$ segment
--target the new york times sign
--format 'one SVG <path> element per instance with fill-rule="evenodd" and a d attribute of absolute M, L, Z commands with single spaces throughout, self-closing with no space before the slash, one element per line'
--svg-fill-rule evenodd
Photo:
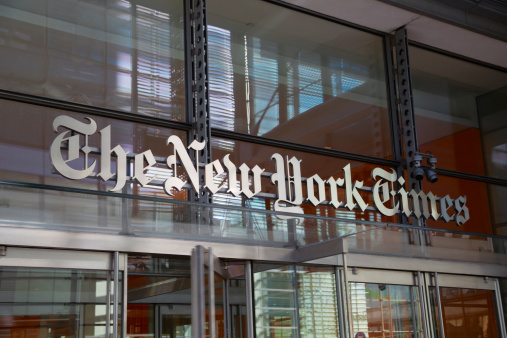
<path fill-rule="evenodd" d="M 157 176 L 147 177 L 146 172 L 157 163 L 150 149 L 134 156 L 132 177 L 127 176 L 127 152 L 119 145 L 111 147 L 111 126 L 107 126 L 98 131 L 100 135 L 100 163 L 88 161 L 81 169 L 72 168 L 69 164 L 83 156 L 87 159 L 91 149 L 88 145 L 88 137 L 97 132 L 97 124 L 93 119 L 87 118 L 87 123 L 62 115 L 53 120 L 53 130 L 58 133 L 50 148 L 50 155 L 54 168 L 64 177 L 75 180 L 79 180 L 91 176 L 96 172 L 101 180 L 106 181 L 114 179 L 116 183 L 110 191 L 119 191 L 124 187 L 128 180 L 132 179 L 143 187 L 149 185 Z M 277 197 L 274 203 L 274 210 L 293 213 L 295 218 L 304 213 L 301 205 L 305 200 L 315 206 L 325 203 L 335 208 L 360 209 L 363 213 L 368 206 L 358 191 L 363 185 L 362 181 L 352 180 L 350 163 L 342 168 L 343 178 L 330 177 L 325 179 L 316 174 L 303 181 L 301 175 L 301 161 L 294 157 L 286 158 L 277 153 L 271 155 L 276 170 L 271 176 L 271 183 L 276 186 Z M 166 164 L 173 174 L 163 182 L 163 188 L 167 194 L 172 195 L 173 189 L 180 190 L 189 182 L 195 193 L 205 189 L 212 193 L 216 193 L 221 189 L 225 188 L 227 192 L 235 196 L 242 195 L 250 199 L 262 191 L 261 174 L 266 170 L 256 165 L 252 168 L 243 163 L 238 167 L 227 155 L 204 165 L 204 186 L 199 185 L 199 159 L 192 161 L 190 153 L 192 149 L 197 155 L 205 146 L 205 142 L 193 141 L 187 148 L 178 136 L 169 136 L 166 142 L 174 151 L 166 157 Z M 439 198 L 430 192 L 407 191 L 402 187 L 396 190 L 396 182 L 403 186 L 404 178 L 398 177 L 394 169 L 390 172 L 380 168 L 374 168 L 371 173 L 372 178 L 375 183 L 371 191 L 374 208 L 387 217 L 401 213 L 409 217 L 449 221 L 453 221 L 460 226 L 470 219 L 465 195 L 452 199 L 449 195 Z M 181 166 L 187 174 L 188 182 L 176 175 L 176 165 Z M 228 180 L 222 185 L 217 185 L 214 178 L 225 174 Z M 112 161 L 114 156 L 116 164 L 112 172 Z M 84 145 L 80 144 L 81 136 L 84 136 Z M 293 217 L 285 215 L 278 217 L 286 219 Z"/>

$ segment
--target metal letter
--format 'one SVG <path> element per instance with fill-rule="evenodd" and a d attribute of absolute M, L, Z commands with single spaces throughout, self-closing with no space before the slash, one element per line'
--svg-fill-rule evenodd
<path fill-rule="evenodd" d="M 156 161 L 150 149 L 146 151 L 135 156 L 134 169 L 134 175 L 133 179 L 135 179 L 140 185 L 144 186 L 151 182 L 156 176 L 156 175 L 149 179 L 145 175 L 144 171 L 156 164 Z M 144 164 L 146 159 L 147 165 L 145 168 Z"/>
<path fill-rule="evenodd" d="M 349 210 L 353 210 L 356 205 L 353 200 L 355 199 L 360 208 L 362 212 L 367 208 L 368 204 L 363 201 L 360 195 L 357 190 L 357 188 L 361 188 L 363 185 L 363 181 L 355 181 L 355 185 L 352 185 L 350 166 L 348 163 L 343 169 L 345 182 L 346 196 L 346 206 Z"/>
<path fill-rule="evenodd" d="M 81 150 L 85 156 L 85 169 L 79 170 L 73 169 L 65 163 L 79 158 L 79 135 L 75 135 L 65 138 L 70 131 L 66 131 L 56 137 L 50 147 L 50 157 L 54 167 L 61 175 L 67 178 L 76 180 L 86 178 L 92 174 L 96 164 L 96 160 L 88 167 L 88 154 L 90 150 L 88 146 L 88 136 L 96 132 L 97 126 L 94 120 L 88 118 L 84 118 L 90 121 L 89 125 L 67 116 L 59 115 L 53 122 L 53 131 L 58 132 L 58 127 L 62 126 L 78 133 L 85 135 L 85 145 Z M 61 144 L 68 141 L 68 147 L 67 160 L 63 160 Z"/>
<path fill-rule="evenodd" d="M 172 196 L 174 195 L 170 192 L 173 187 L 180 191 L 186 182 L 177 177 L 177 155 L 178 155 L 196 193 L 199 193 L 199 179 L 197 154 L 196 157 L 196 166 L 194 167 L 189 155 L 182 142 L 178 136 L 172 135 L 167 140 L 167 145 L 173 144 L 174 148 L 174 155 L 168 156 L 166 162 L 169 168 L 172 168 L 174 176 L 167 179 L 164 184 L 164 189 L 168 195 Z M 205 142 L 199 142 L 195 140 L 187 147 L 190 149 L 196 150 L 196 155 L 199 149 L 200 150 L 204 148 Z"/>
<path fill-rule="evenodd" d="M 462 225 L 469 220 L 470 216 L 469 215 L 469 211 L 465 204 L 466 204 L 466 196 L 459 196 L 454 202 L 455 209 L 457 213 L 456 216 L 455 221 L 458 226 Z M 463 215 L 459 214 L 463 211 Z"/>
<path fill-rule="evenodd" d="M 228 188 L 227 193 L 231 193 L 235 196 L 237 196 L 240 194 L 240 190 L 238 189 L 236 173 L 236 167 L 233 162 L 229 160 L 230 154 L 228 154 L 223 157 L 224 166 L 225 164 L 228 174 Z"/>
<path fill-rule="evenodd" d="M 343 187 L 345 180 L 339 177 L 336 181 L 333 177 L 330 177 L 326 182 L 330 187 L 330 194 L 331 200 L 330 198 L 330 203 L 335 209 L 339 207 L 343 206 L 344 203 L 338 200 L 338 186 Z"/>
<path fill-rule="evenodd" d="M 100 131 L 101 137 L 101 161 L 100 166 L 101 170 L 98 176 L 104 181 L 111 179 L 114 175 L 111 171 L 111 156 L 115 153 L 117 158 L 116 169 L 116 185 L 109 191 L 117 191 L 122 189 L 126 182 L 127 178 L 127 152 L 119 145 L 111 150 L 111 127 L 109 125 Z"/>
<path fill-rule="evenodd" d="M 454 214 L 450 216 L 447 214 L 447 210 L 453 205 L 452 201 L 449 195 L 445 195 L 447 196 L 441 198 L 440 201 L 440 207 L 441 215 L 445 222 L 448 222 L 454 219 Z"/>
<path fill-rule="evenodd" d="M 244 163 L 239 167 L 241 175 L 241 187 L 240 192 L 244 194 L 247 198 L 251 198 L 255 195 L 261 191 L 261 175 L 264 170 L 256 165 L 252 170 L 253 174 L 253 178 L 254 192 L 252 193 L 249 187 L 249 174 L 250 168 Z"/>
<path fill-rule="evenodd" d="M 324 201 L 326 197 L 325 194 L 325 182 L 316 174 L 315 174 L 307 180 L 306 184 L 307 186 L 307 197 L 310 202 L 315 206 L 316 206 Z M 315 195 L 314 186 L 315 182 L 317 185 L 318 195 L 318 199 Z"/>
<path fill-rule="evenodd" d="M 394 169 L 391 169 L 391 173 L 381 168 L 375 168 L 371 173 L 373 181 L 376 181 L 376 178 L 379 177 L 388 181 L 383 183 L 382 184 L 382 179 L 376 182 L 373 188 L 373 199 L 374 203 L 377 208 L 383 215 L 388 216 L 392 216 L 396 214 L 399 210 L 399 202 L 391 209 L 384 206 L 384 203 L 390 200 L 390 196 L 395 194 L 394 190 L 390 190 L 389 183 L 393 184 L 397 179 L 397 175 Z M 381 188 L 382 192 L 382 199 L 380 195 L 379 188 Z"/>
<path fill-rule="evenodd" d="M 278 199 L 274 202 L 274 211 L 290 212 L 298 214 L 302 214 L 304 213 L 303 209 L 299 206 L 303 201 L 300 168 L 300 161 L 293 157 L 289 160 L 287 160 L 288 167 L 292 166 L 293 175 L 288 174 L 289 178 L 286 183 L 285 169 L 283 157 L 279 154 L 275 153 L 270 157 L 276 161 L 276 173 L 271 176 L 271 182 L 277 186 L 278 194 Z M 294 195 L 287 196 L 286 188 L 286 184 L 293 185 Z M 277 218 L 282 219 L 293 219 L 293 217 L 277 215 Z M 280 206 L 281 202 L 294 205 L 290 207 Z M 288 199 L 293 196 L 292 201 Z M 289 172 L 289 168 L 287 168 L 287 172 Z"/>
<path fill-rule="evenodd" d="M 224 170 L 221 164 L 218 160 L 216 160 L 211 163 L 205 165 L 205 184 L 204 188 L 207 188 L 210 192 L 214 194 L 215 193 L 221 188 L 221 186 L 217 186 L 214 181 L 214 178 L 224 173 Z M 213 175 L 213 170 L 217 171 L 216 172 L 216 176 Z"/>
<path fill-rule="evenodd" d="M 421 190 L 418 194 L 415 190 L 411 190 L 409 193 L 413 200 L 413 213 L 416 218 L 420 218 L 422 214 L 426 220 L 431 217 L 435 220 L 438 220 L 439 214 L 437 208 L 436 196 L 430 191 L 427 195 Z M 428 204 L 428 197 L 431 204 L 431 213 L 430 215 Z M 421 204 L 423 212 L 421 214 Z"/>

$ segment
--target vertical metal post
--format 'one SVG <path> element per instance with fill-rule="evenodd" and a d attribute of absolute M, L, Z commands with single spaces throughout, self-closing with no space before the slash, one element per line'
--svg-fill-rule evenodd
<path fill-rule="evenodd" d="M 114 254 L 114 265 L 113 269 L 114 273 L 113 302 L 113 338 L 118 338 L 118 301 L 119 283 L 118 278 L 119 280 L 119 253 L 117 250 Z"/>
<path fill-rule="evenodd" d="M 346 304 L 343 300 L 342 290 L 340 282 L 340 271 L 338 267 L 334 267 L 335 275 L 335 286 L 336 290 L 337 306 L 339 324 L 339 328 L 340 336 L 341 336 L 346 332 L 345 321 L 344 313 L 343 309 L 342 304 Z"/>
<path fill-rule="evenodd" d="M 346 253 L 345 252 L 341 254 L 343 258 L 344 276 L 345 289 L 346 299 L 347 308 L 348 312 L 349 332 L 350 337 L 354 337 L 353 330 L 352 310 L 351 303 L 351 299 L 349 289 L 349 284 L 347 275 L 347 271 L 348 267 L 347 264 Z"/>
<path fill-rule="evenodd" d="M 294 265 L 290 267 L 292 267 L 294 272 L 293 281 L 294 295 L 295 315 L 295 321 L 297 336 L 299 338 L 301 337 L 300 327 L 299 310 L 299 297 L 298 293 L 297 276 L 297 266 Z"/>
<path fill-rule="evenodd" d="M 191 308 L 192 318 L 191 325 L 193 338 L 201 338 L 205 336 L 204 324 L 205 322 L 205 306 L 204 273 L 204 248 L 201 246 L 197 246 L 192 250 L 191 261 Z"/>
<path fill-rule="evenodd" d="M 507 332 L 503 313 L 504 310 L 502 304 L 502 300 L 500 287 L 499 283 L 501 282 L 497 279 L 495 282 L 495 298 L 497 306 L 498 314 L 497 319 L 499 323 L 500 329 L 500 336 L 505 337 L 507 337 Z"/>
<path fill-rule="evenodd" d="M 254 323 L 253 288 L 253 280 L 252 265 L 250 261 L 245 263 L 245 271 L 246 297 L 247 331 L 247 338 L 254 338 Z"/>
<path fill-rule="evenodd" d="M 424 337 L 428 337 L 428 333 L 426 317 L 426 307 L 424 306 L 425 302 L 422 301 L 422 300 L 424 296 L 423 290 L 421 282 L 421 272 L 417 270 L 416 276 L 417 274 L 417 282 L 419 294 L 420 300 L 421 298 L 421 313 L 423 325 L 423 329 Z"/>
<path fill-rule="evenodd" d="M 421 190 L 421 182 L 414 178 L 414 157 L 418 152 L 418 147 L 416 131 L 411 78 L 408 51 L 408 40 L 405 28 L 400 28 L 395 33 L 396 70 L 397 86 L 398 105 L 402 126 L 404 145 L 406 156 L 408 179 L 409 187 L 408 191 L 412 189 L 418 192 Z M 421 245 L 424 241 L 424 237 L 422 233 L 414 230 L 414 243 Z M 424 225 L 424 221 L 418 219 L 414 217 L 412 219 L 413 224 Z M 400 184 L 404 184 L 403 180 Z"/>
<path fill-rule="evenodd" d="M 123 273 L 123 277 L 122 282 L 123 280 L 122 307 L 122 338 L 126 338 L 127 336 L 127 319 L 128 311 L 127 313 L 128 301 L 127 297 L 128 295 L 128 255 L 125 254 L 124 257 Z"/>
<path fill-rule="evenodd" d="M 215 275 L 214 268 L 214 262 L 213 258 L 212 249 L 208 247 L 208 263 L 207 261 L 208 268 L 208 272 L 209 306 L 209 322 L 208 326 L 209 330 L 209 338 L 215 338 L 215 325 L 216 327 L 215 318 L 215 296 L 214 273 Z"/>
<path fill-rule="evenodd" d="M 193 126 L 191 138 L 201 142 L 206 140 L 206 146 L 198 153 L 201 163 L 211 163 L 211 132 L 209 120 L 209 110 L 208 83 L 207 29 L 206 18 L 206 0 L 190 0 L 190 22 L 191 34 L 192 76 L 192 107 L 193 113 L 191 117 L 191 122 Z M 211 195 L 207 191 L 203 191 L 196 197 L 196 201 L 206 203 L 210 202 Z M 203 173 L 204 168 L 200 168 L 200 173 L 199 178 L 201 187 L 204 183 Z"/>
<path fill-rule="evenodd" d="M 230 331 L 228 326 L 229 318 L 230 320 L 229 313 L 230 309 L 228 299 L 228 280 L 224 278 L 221 278 L 223 294 L 222 293 L 223 314 L 224 321 L 223 322 L 222 327 L 224 331 L 224 337 L 227 338 L 231 336 Z M 217 336 L 219 331 L 217 329 Z"/>
<path fill-rule="evenodd" d="M 107 285 L 106 287 L 107 291 L 106 296 L 106 333 L 105 337 L 108 338 L 110 337 L 110 318 L 111 294 L 111 271 L 108 271 L 107 274 L 106 281 Z"/>
<path fill-rule="evenodd" d="M 438 274 L 436 271 L 434 274 L 434 279 L 436 292 L 437 304 L 437 305 L 439 320 L 440 333 L 441 332 L 440 338 L 445 338 L 444 324 L 443 317 L 441 302 L 439 286 L 438 281 Z"/>

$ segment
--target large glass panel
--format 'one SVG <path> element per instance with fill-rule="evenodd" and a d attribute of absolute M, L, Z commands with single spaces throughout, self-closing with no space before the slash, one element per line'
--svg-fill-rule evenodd
<path fill-rule="evenodd" d="M 172 148 L 167 146 L 166 141 L 169 136 L 176 135 L 186 144 L 186 133 L 182 131 L 167 129 L 95 116 L 91 116 L 5 100 L 0 100 L 0 159 L 0 173 L 3 180 L 62 186 L 86 189 L 94 191 L 106 191 L 111 189 L 116 185 L 116 173 L 117 153 L 112 152 L 110 157 L 111 161 L 110 172 L 115 175 L 105 182 L 96 175 L 103 169 L 99 151 L 101 147 L 102 131 L 110 125 L 110 145 L 112 150 L 119 145 L 128 155 L 138 154 L 150 149 L 154 157 L 159 157 L 158 164 L 145 171 L 148 179 L 156 177 L 149 185 L 142 187 L 137 184 L 132 184 L 129 177 L 122 192 L 146 196 L 170 198 L 162 188 L 163 179 L 173 174 L 165 162 L 165 158 L 173 152 Z M 55 133 L 53 126 L 55 118 L 61 115 L 66 115 L 84 124 L 90 124 L 89 118 L 96 122 L 96 132 L 86 137 L 79 133 L 79 157 L 65 163 L 74 169 L 79 170 L 94 166 L 94 172 L 84 179 L 78 180 L 65 179 L 54 167 L 50 157 L 50 148 L 57 136 L 65 132 L 72 133 L 68 129 L 62 126 Z M 61 142 L 61 152 L 64 159 L 66 158 L 69 141 Z M 186 190 L 173 194 L 175 199 L 187 199 Z M 86 157 L 83 149 L 85 145 L 93 149 Z M 133 156 L 127 157 L 128 163 L 133 165 L 134 161 Z M 129 176 L 133 176 L 130 168 L 126 168 L 129 172 Z M 135 201 L 135 208 L 139 207 Z"/>
<path fill-rule="evenodd" d="M 297 284 L 298 296 L 300 333 L 301 337 L 309 338 L 326 337 L 339 337 L 338 310 L 336 290 L 336 279 L 333 268 L 325 267 L 297 266 Z"/>
<path fill-rule="evenodd" d="M 109 318 L 107 317 L 108 311 L 108 291 L 112 296 L 112 277 L 110 272 L 102 271 L 60 270 L 28 268 L 18 269 L 0 268 L 0 335 L 4 337 L 106 337 L 106 320 L 109 320 L 110 336 L 113 331 L 113 308 L 109 309 Z M 122 283 L 120 279 L 120 291 Z"/>
<path fill-rule="evenodd" d="M 276 161 L 270 157 L 277 152 L 284 158 L 284 168 L 288 167 L 286 160 L 295 157 L 300 162 L 300 173 L 302 178 L 308 178 L 317 174 L 323 181 L 331 177 L 335 179 L 344 178 L 344 168 L 350 164 L 350 175 L 353 182 L 362 180 L 364 189 L 357 188 L 361 197 L 369 206 L 373 205 L 370 188 L 375 184 L 371 177 L 371 171 L 375 168 L 379 167 L 390 171 L 390 167 L 362 162 L 353 161 L 332 157 L 268 146 L 240 141 L 226 139 L 212 138 L 212 151 L 214 159 L 222 160 L 224 156 L 229 155 L 228 159 L 238 167 L 245 163 L 250 169 L 256 166 L 265 169 L 265 173 L 277 173 Z M 388 220 L 393 222 L 396 218 L 383 216 L 379 213 L 368 209 L 363 213 L 360 209 L 350 211 L 342 206 L 337 209 L 329 206 L 330 196 L 328 187 L 326 184 L 326 201 L 316 206 L 305 202 L 302 206 L 306 214 L 320 215 L 353 219 L 360 219 L 372 221 L 379 221 Z M 274 200 L 269 200 L 254 198 L 243 202 L 241 196 L 236 197 L 219 193 L 214 195 L 214 203 L 238 205 L 245 205 L 250 207 L 271 210 Z M 277 194 L 277 187 L 267 178 L 262 179 L 262 193 Z M 217 175 L 217 184 L 228 184 L 227 174 Z M 338 197 L 340 201 L 345 200 L 345 189 L 338 187 Z M 302 184 L 302 196 L 307 197 L 306 185 Z"/>
<path fill-rule="evenodd" d="M 154 0 L 139 3 L 125 0 L 89 0 L 83 1 L 49 0 L 30 1 L 2 0 L 0 4 L 0 45 L 2 60 L 0 67 L 0 88 L 4 89 L 90 105 L 176 120 L 185 120 L 185 96 L 183 10 L 183 1 L 173 0 Z"/>
<path fill-rule="evenodd" d="M 439 287 L 445 336 L 450 337 L 477 338 L 475 337 L 492 338 L 500 337 L 499 335 L 495 311 L 494 292 L 490 290 L 467 289 Z M 438 329 L 436 331 L 440 337 L 441 334 L 437 309 L 433 307 L 433 316 L 436 321 Z M 436 299 L 436 292 L 435 288 L 430 288 L 433 299 Z M 438 302 L 433 301 L 435 305 Z"/>
<path fill-rule="evenodd" d="M 175 257 L 154 257 L 149 256 L 129 256 L 128 261 L 129 272 L 128 276 L 127 311 L 127 336 L 132 337 L 191 337 L 191 293 L 190 262 L 189 258 Z"/>
<path fill-rule="evenodd" d="M 268 3 L 256 0 L 229 1 L 217 0 L 207 4 L 208 20 L 208 38 L 211 126 L 219 128 L 244 133 L 385 158 L 391 156 L 391 139 L 387 106 L 382 37 L 377 36 Z"/>
<path fill-rule="evenodd" d="M 349 283 L 350 290 L 353 332 L 356 337 L 422 337 L 422 332 L 419 295 L 416 287 L 411 286 L 365 283 Z"/>
<path fill-rule="evenodd" d="M 435 195 L 441 198 L 447 195 L 453 200 L 461 196 L 466 196 L 466 206 L 468 210 L 470 219 L 460 226 L 457 225 L 455 220 L 456 214 L 456 210 L 452 204 L 447 212 L 448 216 L 454 216 L 452 220 L 447 223 L 441 219 L 437 221 L 431 219 L 427 219 L 428 226 L 455 230 L 488 234 L 493 234 L 494 230 L 492 226 L 490 211 L 490 207 L 487 184 L 481 182 L 440 175 L 437 183 L 432 184 L 425 180 L 422 181 L 423 190 L 427 193 L 431 191 Z M 440 205 L 439 207 L 440 214 L 444 213 Z M 464 216 L 464 212 L 460 212 L 460 216 Z"/>
<path fill-rule="evenodd" d="M 277 267 L 264 264 L 256 264 L 254 267 L 254 296 L 256 337 L 296 337 L 298 324 L 297 315 L 297 310 L 295 300 L 296 293 L 294 281 L 295 273 L 294 266 L 287 266 Z"/>
<path fill-rule="evenodd" d="M 491 69 L 415 47 L 410 47 L 410 57 L 418 143 L 421 152 L 430 151 L 438 158 L 438 167 L 481 175 L 487 175 L 505 179 L 507 175 L 507 159 L 506 155 L 507 139 L 507 73 Z"/>

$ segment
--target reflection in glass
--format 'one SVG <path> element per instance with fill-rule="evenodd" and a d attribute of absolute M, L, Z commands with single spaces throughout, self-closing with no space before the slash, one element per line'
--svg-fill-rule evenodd
<path fill-rule="evenodd" d="M 439 160 L 436 167 L 501 178 L 507 177 L 507 159 L 505 150 L 507 146 L 507 121 L 505 117 L 507 113 L 507 73 L 502 72 L 411 46 L 410 57 L 418 142 L 421 152 L 431 151 Z"/>
<path fill-rule="evenodd" d="M 112 306 L 109 312 L 111 318 L 107 318 L 108 291 L 112 296 L 113 289 L 111 272 L 99 271 L 36 269 L 15 269 L 1 268 L 0 273 L 0 331 L 2 336 L 17 337 L 28 337 L 32 336 L 43 337 L 91 337 L 106 337 L 106 321 L 109 320 L 111 336 L 113 327 Z M 120 291 L 122 283 L 120 279 Z"/>
<path fill-rule="evenodd" d="M 444 326 L 445 336 L 450 337 L 477 338 L 475 337 L 492 338 L 499 337 L 497 322 L 495 311 L 494 292 L 490 290 L 466 289 L 441 287 L 439 290 Z M 430 289 L 433 303 L 435 305 L 433 309 L 433 315 L 437 328 L 436 332 L 437 336 L 441 336 L 438 313 L 436 307 L 436 291 L 434 287 Z"/>
<path fill-rule="evenodd" d="M 295 271 L 293 266 L 289 266 L 272 268 L 266 265 L 254 265 L 254 296 L 256 337 L 296 337 L 298 321 L 297 320 L 295 300 L 295 287 L 294 283 Z"/>
<path fill-rule="evenodd" d="M 389 157 L 391 153 L 390 131 L 387 110 L 382 39 L 376 36 L 267 3 L 253 0 L 233 1 L 216 0 L 208 4 L 208 23 L 211 126 L 218 128 L 288 141 L 380 157 Z"/>
<path fill-rule="evenodd" d="M 128 276 L 127 311 L 127 334 L 131 337 L 151 337 L 155 336 L 168 337 L 191 337 L 191 291 L 190 262 L 189 258 L 171 257 L 129 256 L 128 261 L 129 272 Z"/>
<path fill-rule="evenodd" d="M 54 0 L 26 1 L 6 0 L 0 6 L 0 47 L 3 61 L 0 65 L 0 88 L 89 105 L 178 120 L 185 120 L 185 93 L 183 23 L 183 2 L 171 0 L 166 1 L 156 0 L 140 4 L 125 0 L 76 1 Z"/>
<path fill-rule="evenodd" d="M 297 282 L 299 313 L 300 333 L 301 337 L 339 337 L 338 311 L 337 307 L 336 286 L 336 280 L 333 268 L 323 267 L 297 266 Z"/>
<path fill-rule="evenodd" d="M 462 196 L 466 196 L 466 206 L 469 210 L 470 219 L 459 227 L 455 223 L 454 219 L 447 223 L 442 220 L 437 221 L 430 219 L 426 220 L 428 226 L 446 229 L 489 234 L 493 234 L 490 211 L 487 184 L 481 182 L 441 175 L 440 174 L 438 184 L 432 184 L 425 180 L 422 181 L 423 191 L 431 192 L 440 198 L 448 195 L 453 199 Z M 456 215 L 456 209 L 452 205 L 446 213 L 450 216 Z M 443 212 L 439 206 L 439 213 Z M 460 215 L 464 214 L 461 211 Z"/>
<path fill-rule="evenodd" d="M 367 337 L 421 337 L 422 331 L 419 298 L 417 287 L 410 286 L 364 283 L 350 283 L 350 295 L 351 299 L 353 331 L 355 336 L 361 332 Z"/>

